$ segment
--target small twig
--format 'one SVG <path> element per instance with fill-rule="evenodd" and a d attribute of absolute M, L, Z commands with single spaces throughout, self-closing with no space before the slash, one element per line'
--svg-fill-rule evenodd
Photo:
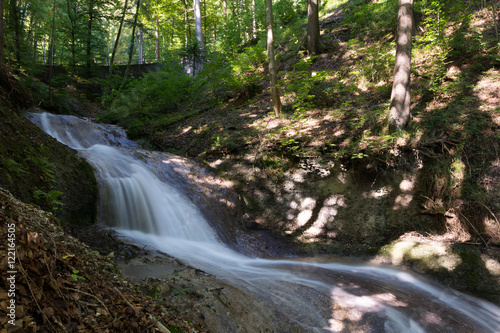
<path fill-rule="evenodd" d="M 111 326 L 112 324 L 116 322 L 120 322 L 124 319 L 130 316 L 128 315 L 124 315 L 120 317 L 115 319 L 111 322 L 104 326 L 102 326 L 98 328 L 99 330 L 104 329 Z"/>
<path fill-rule="evenodd" d="M 432 155 L 423 151 L 422 149 L 417 149 L 417 151 L 421 153 L 423 155 L 429 158 L 437 158 L 437 155 Z"/>
<path fill-rule="evenodd" d="M 477 202 L 481 205 L 486 208 L 496 221 L 498 225 L 499 224 L 500 226 L 500 223 L 496 216 L 487 206 L 480 202 Z"/>
<path fill-rule="evenodd" d="M 29 281 L 29 279 L 22 265 L 21 261 L 18 261 L 20 266 L 20 270 L 22 274 L 26 280 L 28 288 L 36 305 L 40 312 L 42 316 L 46 318 L 47 321 L 55 332 L 56 332 L 56 330 L 54 326 L 52 324 L 50 320 L 42 310 L 38 302 L 37 301 L 30 284 Z"/>
<path fill-rule="evenodd" d="M 112 314 L 111 313 L 104 303 L 104 302 L 94 295 L 91 294 L 74 288 L 67 287 L 63 287 L 64 289 L 77 292 L 83 294 L 87 296 L 89 296 L 97 300 L 105 309 L 108 313 L 108 314 Z"/>
<path fill-rule="evenodd" d="M 135 316 L 137 316 L 137 311 L 134 305 L 130 303 L 120 291 L 118 288 L 114 287 L 114 289 L 123 299 L 126 303 L 133 311 Z"/>
<path fill-rule="evenodd" d="M 459 212 L 458 212 L 470 225 L 474 230 L 480 238 L 482 240 L 483 244 L 487 244 L 483 237 L 481 235 L 478 231 L 470 221 L 465 215 Z"/>

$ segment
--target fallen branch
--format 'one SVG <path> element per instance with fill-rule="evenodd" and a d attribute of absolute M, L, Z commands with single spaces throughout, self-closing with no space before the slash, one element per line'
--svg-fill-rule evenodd
<path fill-rule="evenodd" d="M 159 319 L 151 315 L 149 315 L 149 319 L 154 321 L 153 324 L 148 327 L 148 331 L 152 326 L 156 326 L 156 327 L 160 332 L 165 333 L 171 333 L 170 330 L 161 323 L 160 320 L 164 315 Z"/>

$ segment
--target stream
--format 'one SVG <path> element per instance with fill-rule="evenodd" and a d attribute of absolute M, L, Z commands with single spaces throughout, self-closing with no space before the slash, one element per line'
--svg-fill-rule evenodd
<path fill-rule="evenodd" d="M 249 295 L 248 311 L 255 311 L 269 322 L 269 327 L 254 327 L 250 321 L 238 331 L 245 332 L 269 331 L 274 332 L 500 332 L 500 307 L 445 287 L 416 274 L 389 266 L 370 264 L 362 264 L 323 258 L 285 258 L 265 259 L 249 255 L 225 237 L 223 229 L 210 223 L 194 203 L 179 189 L 181 185 L 167 175 L 176 166 L 172 155 L 142 150 L 138 144 L 129 140 L 119 127 L 99 124 L 81 118 L 43 113 L 31 113 L 26 116 L 49 135 L 79 152 L 94 168 L 100 184 L 100 222 L 123 237 L 166 253 L 191 266 L 209 273 Z"/>

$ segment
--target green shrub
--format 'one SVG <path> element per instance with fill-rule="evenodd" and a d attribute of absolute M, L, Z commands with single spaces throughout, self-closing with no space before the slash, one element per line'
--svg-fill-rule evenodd
<path fill-rule="evenodd" d="M 138 120 L 142 122 L 159 114 L 169 113 L 176 110 L 177 105 L 185 94 L 190 84 L 191 80 L 183 70 L 180 65 L 168 64 L 160 72 L 148 73 L 141 78 L 133 81 L 115 98 L 106 112 L 101 115 L 100 120 L 108 122 L 117 123 L 125 126 L 130 122 L 129 118 L 135 119 L 134 122 Z"/>

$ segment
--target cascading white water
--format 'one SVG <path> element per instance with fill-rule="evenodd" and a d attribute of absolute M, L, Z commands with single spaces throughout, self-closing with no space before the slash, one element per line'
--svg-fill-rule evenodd
<path fill-rule="evenodd" d="M 392 268 L 372 265 L 353 265 L 334 262 L 305 261 L 288 259 L 273 260 L 248 257 L 226 246 L 195 206 L 174 187 L 162 181 L 150 167 L 141 161 L 137 144 L 126 139 L 118 128 L 99 125 L 72 116 L 58 116 L 45 113 L 28 115 L 29 119 L 55 138 L 80 152 L 95 168 L 101 183 L 102 222 L 122 235 L 165 252 L 232 284 L 258 295 L 283 318 L 287 318 L 283 323 L 282 332 L 290 332 L 292 327 L 301 331 L 324 331 L 337 332 L 345 330 L 337 312 L 350 312 L 352 317 L 364 317 L 364 331 L 381 332 L 500 332 L 500 308 L 494 305 L 428 282 L 412 274 Z"/>

